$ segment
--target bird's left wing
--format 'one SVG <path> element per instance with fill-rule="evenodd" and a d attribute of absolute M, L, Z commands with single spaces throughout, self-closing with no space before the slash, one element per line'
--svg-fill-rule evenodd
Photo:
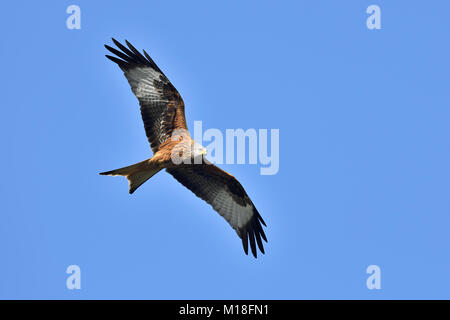
<path fill-rule="evenodd" d="M 250 242 L 251 251 L 256 259 L 257 256 L 256 243 L 262 253 L 264 253 L 264 247 L 261 239 L 267 240 L 261 224 L 265 225 L 265 223 L 242 186 L 239 181 L 229 174 L 212 164 L 201 163 L 183 167 L 166 169 L 173 177 L 190 190 L 197 196 L 201 198 L 211 205 L 233 228 L 242 240 L 245 253 L 248 254 L 248 242 Z"/>
<path fill-rule="evenodd" d="M 187 130 L 184 109 L 184 103 L 179 93 L 151 58 L 144 50 L 142 54 L 126 41 L 128 48 L 123 45 L 114 39 L 112 39 L 118 50 L 107 45 L 104 46 L 116 56 L 105 55 L 106 57 L 119 65 L 128 81 L 134 94 L 138 98 L 145 130 L 149 142 L 153 151 L 156 152 L 161 144 L 171 136 L 174 130 L 179 129 Z"/>

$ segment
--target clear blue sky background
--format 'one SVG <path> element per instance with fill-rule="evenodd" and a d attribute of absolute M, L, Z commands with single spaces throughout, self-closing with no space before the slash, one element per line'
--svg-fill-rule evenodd
<path fill-rule="evenodd" d="M 0 55 L 2 63 L 0 128 L 2 181 L 0 185 L 0 298 L 34 298 L 265 299 L 344 298 L 368 299 L 415 298 L 450 298 L 450 90 L 449 1 L 256 1 L 136 1 L 119 3 L 102 1 L 3 2 L 0 23 L 2 34 Z M 138 49 L 146 49 L 184 97 L 190 129 L 194 120 L 202 120 L 204 128 L 280 128 L 280 172 L 273 176 L 261 176 L 257 165 L 222 165 L 241 181 L 266 221 L 268 242 L 266 255 L 256 260 L 244 254 L 238 236 L 211 207 L 196 197 L 163 171 L 130 196 L 125 178 L 100 177 L 97 173 L 130 164 L 151 157 L 136 100 L 120 70 L 104 56 L 111 37 L 130 40 Z M 366 29 L 366 7 L 378 3 L 382 13 L 382 31 Z M 82 273 L 82 290 L 66 290 L 67 265 L 80 265 Z M 72 4 L 80 5 L 82 13 L 81 30 L 66 29 L 66 7 Z M 366 289 L 366 267 L 372 264 L 381 266 L 381 291 Z"/>

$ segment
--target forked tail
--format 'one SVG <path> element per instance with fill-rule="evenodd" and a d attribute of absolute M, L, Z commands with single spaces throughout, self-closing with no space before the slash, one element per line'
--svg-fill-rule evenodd
<path fill-rule="evenodd" d="M 129 183 L 129 193 L 131 194 L 140 186 L 154 175 L 162 169 L 156 166 L 149 163 L 149 160 L 144 160 L 144 161 L 125 167 L 118 169 L 106 172 L 99 173 L 101 174 L 99 175 L 124 176 L 128 179 Z"/>

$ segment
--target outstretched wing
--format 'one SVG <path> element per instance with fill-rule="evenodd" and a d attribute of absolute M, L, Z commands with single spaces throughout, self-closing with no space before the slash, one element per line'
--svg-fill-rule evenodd
<path fill-rule="evenodd" d="M 159 68 L 145 51 L 143 55 L 132 46 L 129 42 L 125 40 L 128 48 L 123 45 L 114 39 L 112 39 L 120 51 L 107 45 L 104 47 L 117 56 L 106 55 L 107 58 L 118 64 L 128 81 L 134 94 L 138 98 L 146 134 L 149 142 L 153 151 L 156 152 L 161 144 L 171 136 L 174 129 L 182 129 L 187 130 L 184 111 L 184 103 L 179 93 Z"/>
<path fill-rule="evenodd" d="M 229 174 L 212 164 L 203 163 L 185 167 L 166 169 L 173 177 L 190 190 L 197 196 L 201 198 L 211 205 L 235 230 L 242 241 L 245 253 L 248 254 L 248 242 L 250 242 L 250 246 L 255 259 L 257 256 L 256 243 L 263 254 L 265 252 L 261 238 L 267 242 L 261 223 L 265 226 L 265 223 L 245 191 L 239 181 Z"/>

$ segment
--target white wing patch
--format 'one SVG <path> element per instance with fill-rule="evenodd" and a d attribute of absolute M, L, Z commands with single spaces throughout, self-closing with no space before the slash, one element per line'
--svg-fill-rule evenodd
<path fill-rule="evenodd" d="M 169 100 L 163 99 L 163 94 L 161 90 L 155 87 L 154 81 L 160 81 L 162 74 L 159 72 L 149 67 L 139 67 L 128 70 L 124 73 L 130 85 L 133 92 L 138 99 L 151 99 L 152 101 L 167 102 Z"/>
<path fill-rule="evenodd" d="M 212 202 L 213 206 L 228 222 L 233 228 L 237 231 L 242 228 L 250 221 L 253 216 L 253 206 L 250 204 L 246 204 L 246 206 L 242 206 L 236 203 L 230 195 L 226 190 L 223 189 L 219 191 Z"/>

